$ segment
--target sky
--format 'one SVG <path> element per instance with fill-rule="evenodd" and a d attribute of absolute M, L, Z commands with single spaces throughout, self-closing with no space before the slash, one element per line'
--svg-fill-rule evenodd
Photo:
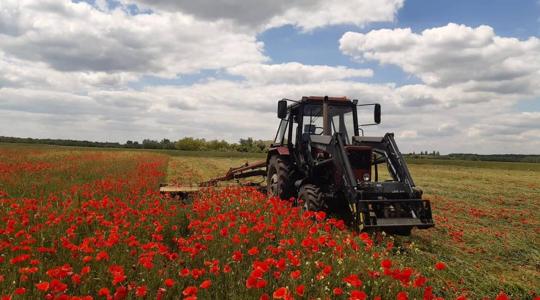
<path fill-rule="evenodd" d="M 113 0 L 0 0 L 0 136 L 117 141 L 167 138 L 173 140 L 188 136 L 237 141 L 241 138 L 272 139 L 277 128 L 276 108 L 278 98 L 296 99 L 311 95 L 347 96 L 362 103 L 376 102 L 382 104 L 382 125 L 364 128 L 367 136 L 394 132 L 402 152 L 434 150 L 444 153 L 507 153 L 540 154 L 540 1 L 536 0 L 377 0 L 253 0 Z"/>

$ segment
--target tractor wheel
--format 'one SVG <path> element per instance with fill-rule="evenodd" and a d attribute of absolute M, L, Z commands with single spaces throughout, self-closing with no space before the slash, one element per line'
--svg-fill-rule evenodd
<path fill-rule="evenodd" d="M 288 200 L 290 198 L 294 196 L 294 187 L 292 181 L 290 177 L 290 164 L 288 159 L 286 158 L 275 155 L 270 158 L 267 169 L 267 192 L 268 196 L 276 196 L 282 199 Z"/>
<path fill-rule="evenodd" d="M 326 209 L 326 204 L 323 197 L 319 187 L 315 185 L 311 184 L 304 184 L 300 189 L 298 197 L 298 201 L 301 202 L 303 201 L 303 206 L 304 210 L 309 211 L 321 211 Z"/>

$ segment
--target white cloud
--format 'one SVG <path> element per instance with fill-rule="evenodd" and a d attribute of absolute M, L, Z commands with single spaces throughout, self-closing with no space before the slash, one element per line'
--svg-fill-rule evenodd
<path fill-rule="evenodd" d="M 234 75 L 243 77 L 250 81 L 261 83 L 300 83 L 313 82 L 330 81 L 353 78 L 364 77 L 371 77 L 374 72 L 370 69 L 353 69 L 342 66 L 335 67 L 324 65 L 305 65 L 294 61 L 289 63 L 277 64 L 244 64 L 228 68 L 227 72 Z"/>
<path fill-rule="evenodd" d="M 424 30 L 419 34 L 413 33 L 409 28 L 403 29 L 388 29 L 374 30 L 365 34 L 352 32 L 345 33 L 340 41 L 340 48 L 342 52 L 353 57 L 358 60 L 375 60 L 383 64 L 397 65 L 405 71 L 418 77 L 429 86 L 439 88 L 445 88 L 456 87 L 465 92 L 487 93 L 510 96 L 515 95 L 523 96 L 540 94 L 538 87 L 540 83 L 540 39 L 532 37 L 526 40 L 521 40 L 497 36 L 491 27 L 485 25 L 474 28 L 450 23 L 446 26 Z"/>
<path fill-rule="evenodd" d="M 309 30 L 330 25 L 347 24 L 362 26 L 371 22 L 393 21 L 398 10 L 403 4 L 404 0 L 379 0 L 375 2 L 367 0 L 336 0 L 332 1 L 316 0 L 263 0 L 255 1 L 233 0 L 202 0 L 198 1 L 182 0 L 123 0 L 124 3 L 135 3 L 158 10 L 167 11 L 180 11 L 206 20 L 218 20 L 222 19 L 231 20 L 244 27 L 258 29 L 276 27 L 289 24 L 300 27 L 304 30 Z"/>
<path fill-rule="evenodd" d="M 121 9 L 110 11 L 101 11 L 84 2 L 74 3 L 69 1 L 46 0 L 37 2 L 28 0 L 5 0 L 0 3 L 1 20 L 0 25 L 0 46 L 5 55 L 35 62 L 42 62 L 59 71 L 118 72 L 126 72 L 150 74 L 169 77 L 179 74 L 196 72 L 202 69 L 216 69 L 244 63 L 265 61 L 266 57 L 262 54 L 262 43 L 257 42 L 254 35 L 240 32 L 228 21 L 201 21 L 179 12 L 172 13 L 162 12 L 151 14 L 130 15 Z"/>

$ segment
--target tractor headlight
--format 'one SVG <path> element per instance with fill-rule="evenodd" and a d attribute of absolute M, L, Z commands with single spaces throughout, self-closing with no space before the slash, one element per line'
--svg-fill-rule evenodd
<path fill-rule="evenodd" d="M 364 173 L 363 176 L 363 180 L 366 181 L 370 181 L 370 177 L 369 173 Z"/>

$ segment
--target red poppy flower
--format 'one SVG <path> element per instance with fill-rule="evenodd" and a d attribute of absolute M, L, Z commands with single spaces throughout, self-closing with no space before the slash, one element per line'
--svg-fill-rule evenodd
<path fill-rule="evenodd" d="M 507 300 L 511 299 L 503 292 L 500 292 L 496 297 L 495 300 Z"/>
<path fill-rule="evenodd" d="M 77 274 L 73 274 L 75 275 L 72 275 L 71 279 L 73 283 L 73 284 L 78 285 L 81 283 L 81 276 Z"/>
<path fill-rule="evenodd" d="M 123 286 L 119 286 L 116 290 L 114 295 L 114 299 L 117 300 L 124 299 L 126 298 L 128 293 L 128 289 L 127 288 Z"/>
<path fill-rule="evenodd" d="M 402 291 L 398 293 L 396 297 L 397 300 L 408 300 L 408 294 L 406 292 Z"/>
<path fill-rule="evenodd" d="M 102 296 L 107 297 L 105 296 L 110 296 L 110 290 L 107 288 L 101 288 L 98 292 L 98 296 Z"/>
<path fill-rule="evenodd" d="M 41 291 L 48 291 L 49 287 L 49 282 L 40 282 L 35 285 L 38 290 Z"/>
<path fill-rule="evenodd" d="M 256 288 L 262 289 L 262 288 L 266 287 L 267 283 L 267 281 L 263 279 L 258 279 L 255 284 Z"/>
<path fill-rule="evenodd" d="M 293 279 L 296 279 L 300 277 L 301 276 L 301 272 L 300 270 L 296 270 L 290 273 L 290 277 Z"/>
<path fill-rule="evenodd" d="M 381 267 L 385 268 L 389 268 L 393 265 L 392 264 L 391 260 L 387 259 L 385 259 L 381 261 Z"/>
<path fill-rule="evenodd" d="M 241 252 L 239 251 L 234 251 L 233 254 L 233 260 L 237 262 L 241 261 L 243 256 Z"/>
<path fill-rule="evenodd" d="M 248 250 L 248 254 L 252 256 L 257 255 L 259 253 L 259 249 L 257 247 L 253 247 Z"/>
<path fill-rule="evenodd" d="M 305 287 L 304 285 L 300 285 L 296 287 L 296 293 L 297 295 L 302 296 L 304 295 Z"/>
<path fill-rule="evenodd" d="M 174 286 L 175 282 L 173 279 L 169 278 L 167 279 L 165 279 L 164 283 L 167 287 L 171 288 L 170 287 Z"/>
<path fill-rule="evenodd" d="M 435 265 L 435 269 L 438 270 L 444 270 L 446 268 L 446 264 L 443 262 L 437 262 Z"/>
<path fill-rule="evenodd" d="M 20 288 L 15 289 L 15 294 L 20 295 L 22 295 L 26 293 L 26 288 L 22 287 Z"/>
<path fill-rule="evenodd" d="M 333 289 L 333 294 L 337 296 L 342 295 L 343 293 L 343 289 L 342 289 L 338 287 L 337 287 Z"/>
<path fill-rule="evenodd" d="M 105 260 L 109 260 L 109 256 L 107 252 L 103 251 L 99 252 L 96 256 L 96 260 L 99 261 Z"/>
<path fill-rule="evenodd" d="M 56 279 L 53 279 L 50 283 L 50 289 L 55 292 L 60 293 L 66 291 L 68 286 L 64 283 Z"/>
<path fill-rule="evenodd" d="M 318 211 L 320 212 L 316 212 L 315 217 L 316 215 L 316 220 L 320 222 L 324 221 L 326 218 L 326 213 L 323 211 Z"/>
<path fill-rule="evenodd" d="M 287 298 L 287 297 L 289 293 L 288 289 L 285 287 L 281 287 L 277 289 L 273 292 L 273 298 L 276 299 L 283 299 Z"/>
<path fill-rule="evenodd" d="M 147 293 L 147 286 L 145 285 L 141 286 L 138 286 L 135 290 L 135 295 L 138 297 L 145 297 Z"/>
<path fill-rule="evenodd" d="M 343 281 L 347 283 L 356 288 L 362 286 L 362 282 L 355 273 L 343 279 Z"/>
<path fill-rule="evenodd" d="M 189 286 L 185 288 L 182 293 L 185 296 L 189 296 L 196 295 L 198 290 L 197 287 L 193 286 Z"/>
<path fill-rule="evenodd" d="M 414 281 L 413 286 L 416 287 L 421 287 L 427 282 L 427 278 L 422 276 L 418 276 Z"/>
<path fill-rule="evenodd" d="M 204 281 L 200 284 L 200 288 L 205 289 L 209 288 L 212 284 L 211 280 L 206 280 Z"/>
<path fill-rule="evenodd" d="M 355 290 L 351 291 L 350 299 L 353 300 L 363 300 L 367 299 L 367 294 L 363 291 L 362 291 Z"/>

